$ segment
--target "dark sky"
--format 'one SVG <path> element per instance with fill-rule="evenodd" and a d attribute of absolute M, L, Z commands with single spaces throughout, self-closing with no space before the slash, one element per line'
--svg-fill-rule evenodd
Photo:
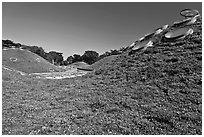
<path fill-rule="evenodd" d="M 10 39 L 16 42 L 20 42 L 21 44 L 36 45 L 44 48 L 47 53 L 52 50 L 62 52 L 65 59 L 69 56 L 76 53 L 81 55 L 87 50 L 94 50 L 101 54 L 112 49 L 119 49 L 130 44 L 141 37 L 157 28 L 167 24 L 170 25 L 175 21 L 183 19 L 183 17 L 179 15 L 180 11 L 185 8 L 196 9 L 201 13 L 202 6 L 202 2 L 188 3 L 181 3 L 175 2 L 169 3 L 165 2 L 161 3 L 157 2 L 120 2 L 106 3 L 98 2 L 92 3 L 88 2 L 84 3 L 81 2 L 75 3 L 68 2 L 64 3 L 38 3 L 40 2 L 32 3 L 27 3 L 23 2 L 15 3 L 4 3 L 2 5 L 2 17 L 3 39 Z"/>

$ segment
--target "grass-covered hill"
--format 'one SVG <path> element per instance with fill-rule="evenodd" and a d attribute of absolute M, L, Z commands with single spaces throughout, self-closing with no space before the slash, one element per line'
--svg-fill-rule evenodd
<path fill-rule="evenodd" d="M 76 62 L 71 64 L 70 66 L 76 67 L 79 68 L 85 68 L 90 66 L 90 65 L 84 62 L 80 61 L 81 62 Z"/>
<path fill-rule="evenodd" d="M 100 112 L 97 118 L 97 122 L 105 126 L 106 132 L 111 132 L 117 134 L 202 134 L 202 41 L 201 26 L 198 26 L 198 31 L 189 36 L 184 39 L 171 42 L 160 42 L 152 47 L 148 47 L 145 51 L 138 51 L 131 55 L 123 54 L 104 67 L 96 71 L 94 78 L 99 82 L 95 84 L 101 91 L 91 95 L 93 99 L 91 99 L 93 108 Z M 200 24 L 199 20 L 196 25 Z"/>
<path fill-rule="evenodd" d="M 92 72 L 80 77 L 62 79 L 58 80 L 40 79 L 20 75 L 14 79 L 7 74 L 2 83 L 2 134 L 23 135 L 21 134 L 42 135 L 46 134 L 53 135 L 73 134 L 88 135 L 116 135 L 161 135 L 165 134 L 172 135 L 202 135 L 202 30 L 202 21 L 200 17 L 194 24 L 187 26 L 192 28 L 194 32 L 182 39 L 178 39 L 167 41 L 159 36 L 153 38 L 157 40 L 152 46 L 146 48 L 146 50 L 138 50 L 134 51 L 130 49 L 118 56 L 110 62 Z M 175 25 L 171 25 L 169 29 L 174 29 Z M 7 69 L 2 71 L 4 72 L 8 73 Z"/>
<path fill-rule="evenodd" d="M 115 58 L 119 55 L 112 55 L 110 56 L 104 57 L 104 58 L 96 62 L 88 67 L 90 69 L 96 70 L 100 68 L 103 68 L 106 64 L 111 63 L 112 60 L 117 59 Z"/>
<path fill-rule="evenodd" d="M 97 69 L 102 68 L 109 63 L 113 62 L 111 61 L 117 58 L 116 57 L 119 55 L 109 55 L 111 56 L 107 56 L 101 59 L 90 65 L 86 64 L 85 64 L 82 62 L 77 62 L 70 65 L 77 66 L 78 69 L 81 70 L 85 70 L 90 71 L 99 70 Z"/>
<path fill-rule="evenodd" d="M 53 65 L 46 60 L 34 53 L 30 52 L 30 51 L 18 48 L 4 48 L 6 49 L 2 49 L 2 64 L 9 67 L 17 70 L 22 71 L 26 73 L 37 73 L 46 72 L 59 71 L 59 69 L 57 66 Z"/>

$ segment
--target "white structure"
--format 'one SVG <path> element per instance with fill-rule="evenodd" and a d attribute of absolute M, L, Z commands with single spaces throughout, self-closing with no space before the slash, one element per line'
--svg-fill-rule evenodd
<path fill-rule="evenodd" d="M 155 35 L 159 34 L 164 30 L 161 29 L 159 29 L 155 31 Z"/>
<path fill-rule="evenodd" d="M 191 18 L 191 20 L 186 24 L 189 25 L 194 24 L 197 20 L 197 18 L 201 15 L 196 15 L 195 17 Z"/>
<path fill-rule="evenodd" d="M 133 47 L 135 44 L 135 42 L 134 42 L 127 47 L 131 47 L 129 48 Z"/>
<path fill-rule="evenodd" d="M 8 48 L 3 48 L 3 50 L 8 50 Z"/>
<path fill-rule="evenodd" d="M 168 25 L 165 25 L 161 28 L 164 30 L 168 28 Z"/>
<path fill-rule="evenodd" d="M 143 37 L 138 40 L 140 41 L 144 39 L 145 38 Z"/>
<path fill-rule="evenodd" d="M 36 61 L 39 62 L 41 61 L 40 58 L 36 58 Z"/>
<path fill-rule="evenodd" d="M 10 61 L 16 62 L 17 60 L 17 58 L 12 57 L 11 56 Z"/>
<path fill-rule="evenodd" d="M 190 28 L 186 33 L 185 35 L 187 35 L 185 36 L 193 34 L 194 30 L 193 32 L 193 29 Z"/>

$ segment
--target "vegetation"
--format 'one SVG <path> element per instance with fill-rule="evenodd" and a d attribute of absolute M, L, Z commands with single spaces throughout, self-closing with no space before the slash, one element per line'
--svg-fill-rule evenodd
<path fill-rule="evenodd" d="M 99 55 L 100 54 L 95 51 L 90 51 L 92 50 L 85 51 L 85 53 L 83 55 L 75 54 L 73 56 L 69 56 L 65 61 L 63 58 L 63 54 L 55 51 L 51 51 L 48 53 L 46 53 L 42 47 L 35 46 L 31 46 L 23 45 L 19 43 L 15 43 L 11 40 L 2 40 L 2 48 L 10 48 L 12 47 L 25 49 L 30 51 L 34 53 L 47 60 L 51 63 L 55 65 L 59 65 L 62 66 L 62 65 L 66 66 L 73 63 L 77 62 L 81 62 L 82 61 L 86 63 L 91 65 L 92 64 L 105 57 L 113 55 L 118 55 L 122 53 L 124 48 L 122 48 L 119 50 L 114 49 L 104 53 L 99 56 Z"/>
<path fill-rule="evenodd" d="M 56 65 L 63 65 L 63 58 L 62 53 L 57 52 L 53 51 L 49 51 L 51 52 L 47 53 L 47 57 L 46 57 L 49 62 L 51 62 Z"/>
<path fill-rule="evenodd" d="M 89 69 L 96 70 L 100 68 L 104 68 L 105 65 L 113 63 L 111 62 L 116 59 L 118 55 L 109 55 L 111 56 L 107 56 L 102 58 L 96 62 L 86 68 Z"/>
<path fill-rule="evenodd" d="M 22 76 L 3 68 L 2 79 L 2 134 L 17 135 L 61 135 L 65 134 L 92 135 L 184 135 L 202 135 L 202 25 L 201 27 L 202 20 L 199 20 L 191 26 L 195 28 L 195 32 L 181 40 L 171 41 L 167 42 L 159 39 L 153 47 L 148 47 L 145 51 L 139 50 L 135 52 L 127 51 L 122 53 L 112 60 L 96 70 L 81 77 L 70 78 L 58 80 L 40 79 L 29 76 Z"/>
<path fill-rule="evenodd" d="M 95 51 L 85 51 L 85 52 L 82 56 L 82 60 L 88 64 L 92 64 L 98 60 L 99 54 Z"/>
<path fill-rule="evenodd" d="M 3 50 L 2 53 L 3 58 L 2 60 L 2 64 L 4 65 L 20 71 L 22 71 L 26 73 L 35 73 L 50 72 L 50 68 L 51 69 L 55 71 L 59 71 L 60 69 L 56 66 L 50 63 L 46 60 L 39 56 L 31 52 L 29 52 L 25 50 L 14 49 L 10 49 L 8 50 Z M 11 59 L 13 58 L 17 60 L 16 61 L 12 61 Z"/>
<path fill-rule="evenodd" d="M 42 47 L 35 46 L 31 46 L 23 45 L 19 43 L 14 43 L 13 41 L 9 40 L 2 40 L 2 48 L 12 48 L 12 47 L 16 48 L 20 48 L 31 51 L 32 52 L 47 60 L 51 63 L 57 65 L 63 65 L 63 58 L 62 53 L 59 53 L 55 51 L 51 51 L 48 53 L 46 53 Z"/>

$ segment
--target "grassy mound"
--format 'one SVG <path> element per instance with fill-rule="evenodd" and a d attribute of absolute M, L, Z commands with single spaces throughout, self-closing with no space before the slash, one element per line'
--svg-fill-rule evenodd
<path fill-rule="evenodd" d="M 90 65 L 84 62 L 74 62 L 76 63 L 72 63 L 71 66 L 82 68 L 85 68 L 90 66 Z"/>
<path fill-rule="evenodd" d="M 26 50 L 21 50 L 16 48 L 16 49 L 9 48 L 6 50 L 2 50 L 2 64 L 4 65 L 15 69 L 21 71 L 28 73 L 37 73 L 46 72 L 55 71 L 59 71 L 59 69 L 58 67 L 53 65 L 41 57 L 33 53 Z"/>
<path fill-rule="evenodd" d="M 11 68 L 6 67 L 2 66 L 2 81 L 10 81 L 18 79 L 23 76 L 20 75 L 22 74 L 17 71 L 15 71 Z"/>
<path fill-rule="evenodd" d="M 117 55 L 112 55 L 107 57 L 106 57 L 94 63 L 95 64 L 89 65 L 91 66 L 87 68 L 92 69 L 96 70 L 103 67 L 105 65 L 109 63 L 111 63 L 111 61 L 117 58 Z"/>
<path fill-rule="evenodd" d="M 119 57 L 110 64 L 96 71 L 95 74 L 99 83 L 98 87 L 102 88 L 96 95 L 91 97 L 97 99 L 91 99 L 92 103 L 91 105 L 93 109 L 100 111 L 100 115 L 96 118 L 98 122 L 107 126 L 106 132 L 110 131 L 116 134 L 202 134 L 202 38 L 200 20 L 193 26 L 198 28 L 196 32 L 182 40 L 178 40 L 173 42 L 164 42 L 160 41 L 153 47 L 149 47 L 144 51 L 138 51 L 131 55 L 125 54 Z M 110 118 L 108 123 L 104 121 L 108 118 Z"/>
<path fill-rule="evenodd" d="M 121 134 L 126 135 L 130 134 L 135 135 L 147 134 L 148 135 L 159 135 L 163 134 L 176 135 L 202 135 L 202 46 L 201 19 L 191 27 L 197 27 L 197 31 L 183 39 L 170 42 L 158 41 L 153 47 L 149 47 L 144 51 L 141 50 L 131 54 L 128 52 L 121 55 L 97 70 L 84 76 L 70 79 L 55 80 L 39 79 L 24 77 L 26 78 L 18 78 L 14 81 L 10 78 L 4 79 L 2 83 L 2 134 L 11 134 L 15 135 L 30 134 L 38 135 L 51 134 L 57 135 L 66 134 L 81 134 L 86 135 L 94 134 L 119 135 Z"/>

